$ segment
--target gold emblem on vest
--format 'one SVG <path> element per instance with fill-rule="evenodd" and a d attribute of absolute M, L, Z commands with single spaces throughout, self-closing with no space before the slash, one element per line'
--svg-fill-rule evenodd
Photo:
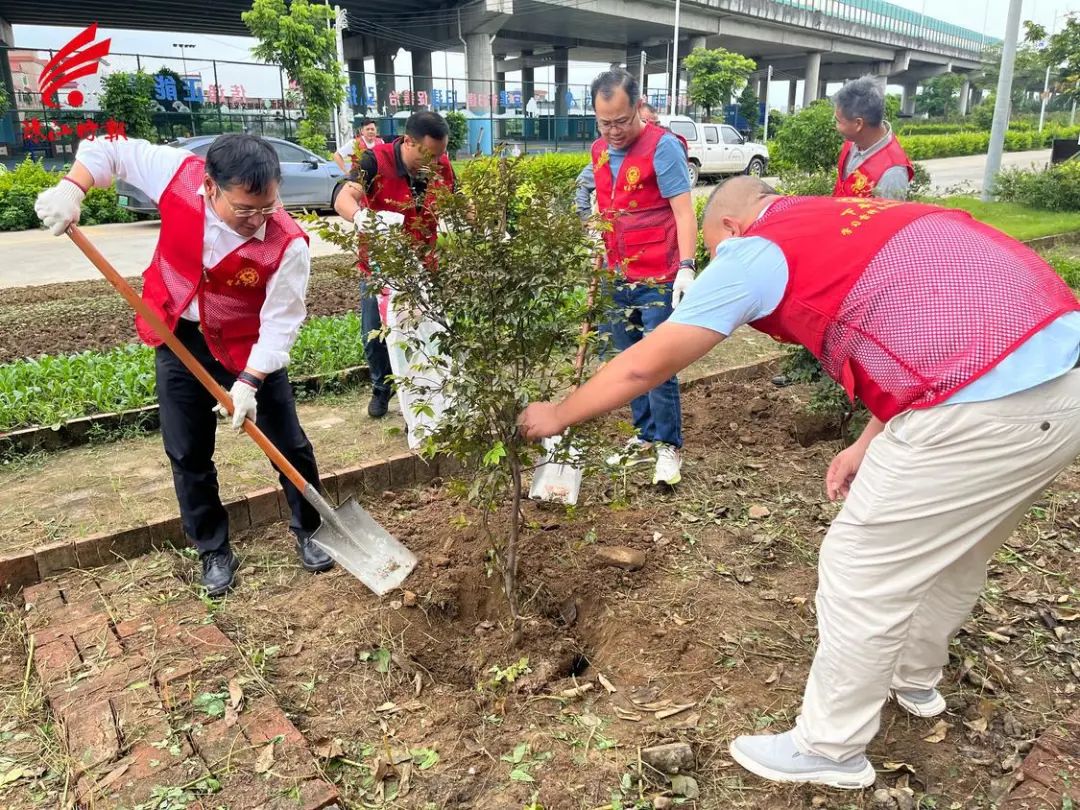
<path fill-rule="evenodd" d="M 254 287 L 258 285 L 259 281 L 259 273 L 254 267 L 244 267 L 235 273 L 233 277 L 227 281 L 227 286 L 242 287 Z"/>

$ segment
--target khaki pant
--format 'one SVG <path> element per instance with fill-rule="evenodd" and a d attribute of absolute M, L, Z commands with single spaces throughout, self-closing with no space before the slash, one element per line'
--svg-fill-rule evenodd
<path fill-rule="evenodd" d="M 1003 399 L 905 412 L 892 420 L 870 446 L 844 506 L 826 536 L 820 556 L 817 596 L 819 643 L 808 681 L 795 737 L 801 751 L 840 760 L 862 753 L 879 728 L 880 711 L 890 689 L 928 689 L 938 684 L 948 657 L 949 640 L 966 620 L 984 584 L 987 563 L 1053 479 L 1080 455 L 1080 368 L 1055 380 Z"/>

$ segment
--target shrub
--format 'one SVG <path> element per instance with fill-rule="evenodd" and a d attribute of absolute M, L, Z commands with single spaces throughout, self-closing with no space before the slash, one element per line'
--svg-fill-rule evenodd
<path fill-rule="evenodd" d="M 40 223 L 34 211 L 34 203 L 39 192 L 58 183 L 64 172 L 51 172 L 45 169 L 42 163 L 28 157 L 13 170 L 0 175 L 0 231 L 32 230 L 38 227 Z M 83 203 L 81 224 L 88 225 L 133 221 L 134 215 L 119 206 L 115 189 L 111 187 L 103 189 L 92 188 Z"/>
<path fill-rule="evenodd" d="M 788 172 L 781 174 L 776 188 L 780 194 L 795 196 L 831 196 L 836 182 L 836 168 L 830 171 L 804 172 Z"/>
<path fill-rule="evenodd" d="M 1080 294 L 1080 257 L 1066 251 L 1058 250 L 1043 256 L 1046 260 L 1071 288 Z"/>
<path fill-rule="evenodd" d="M 581 152 L 573 153 L 554 152 L 535 156 L 521 157 L 516 169 L 522 179 L 538 188 L 550 190 L 556 195 L 566 196 L 569 204 L 577 176 L 590 160 L 588 153 Z M 470 189 L 477 179 L 485 177 L 500 158 L 486 157 L 473 159 L 459 164 L 458 179 L 466 194 L 470 193 Z"/>
<path fill-rule="evenodd" d="M 464 114 L 459 111 L 449 111 L 445 117 L 449 128 L 448 151 L 450 156 L 456 155 L 461 149 L 467 145 L 468 135 L 468 127 L 467 120 Z"/>
<path fill-rule="evenodd" d="M 104 116 L 124 123 L 128 137 L 151 139 L 155 133 L 153 122 L 155 80 L 153 76 L 139 70 L 133 73 L 121 72 L 112 73 L 102 78 L 102 92 L 100 98 L 100 107 Z"/>
<path fill-rule="evenodd" d="M 521 438 L 515 421 L 523 403 L 550 400 L 562 394 L 576 379 L 573 361 L 581 342 L 580 325 L 584 320 L 596 325 L 609 305 L 598 295 L 590 307 L 583 291 L 599 280 L 592 248 L 584 238 L 580 220 L 561 188 L 534 182 L 538 163 L 535 159 L 502 159 L 470 162 L 466 173 L 469 193 L 462 195 L 439 189 L 436 207 L 448 231 L 431 249 L 421 246 L 400 228 L 381 234 L 373 227 L 360 232 L 325 222 L 320 235 L 352 253 L 365 245 L 378 283 L 397 290 L 397 309 L 438 325 L 439 352 L 434 356 L 407 330 L 403 338 L 408 355 L 434 371 L 434 380 L 396 379 L 398 389 L 416 395 L 415 412 L 432 414 L 431 400 L 441 396 L 453 404 L 421 438 L 421 451 L 426 457 L 442 451 L 456 457 L 471 480 L 468 495 L 487 515 L 508 507 L 498 533 L 491 535 L 516 631 L 521 630 L 516 583 L 518 537 L 524 529 L 520 511 L 524 473 L 537 461 L 537 447 Z M 574 428 L 575 445 L 585 453 L 599 441 L 597 422 Z M 563 165 L 559 176 L 570 175 Z"/>
<path fill-rule="evenodd" d="M 770 139 L 770 165 L 777 172 L 798 172 L 811 173 L 835 168 L 843 142 L 842 138 L 836 129 L 832 103 L 826 100 L 819 100 L 795 114 L 788 117 L 774 139 Z"/>
<path fill-rule="evenodd" d="M 1019 203 L 1035 208 L 1051 211 L 1080 211 L 1080 163 L 1070 161 L 1039 170 L 1007 169 L 999 173 L 995 181 L 995 192 L 1002 200 Z"/>

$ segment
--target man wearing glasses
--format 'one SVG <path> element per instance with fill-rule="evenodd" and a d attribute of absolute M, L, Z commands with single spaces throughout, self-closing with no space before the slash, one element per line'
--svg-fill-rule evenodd
<path fill-rule="evenodd" d="M 591 168 L 601 217 L 609 224 L 602 232 L 608 263 L 617 276 L 613 293 L 615 313 L 608 327 L 615 349 L 624 352 L 663 323 L 670 315 L 694 280 L 697 225 L 691 198 L 691 187 L 685 153 L 674 134 L 643 120 L 643 104 L 635 78 L 625 70 L 617 69 L 600 74 L 590 86 L 600 136 L 592 146 Z M 609 463 L 630 465 L 650 461 L 646 450 L 655 449 L 654 484 L 677 485 L 681 480 L 681 410 L 677 377 L 673 376 L 650 391 L 635 398 L 631 404 L 636 433 L 623 452 L 609 459 Z"/>
<path fill-rule="evenodd" d="M 135 140 L 83 140 L 70 173 L 56 186 L 39 194 L 35 211 L 55 236 L 79 221 L 82 200 L 91 186 L 108 187 L 117 176 L 141 189 L 158 204 L 162 222 L 157 249 L 143 277 L 143 298 L 221 385 L 228 386 L 235 408 L 231 424 L 238 431 L 250 417 L 307 480 L 318 485 L 317 465 L 311 444 L 300 425 L 285 367 L 306 313 L 305 297 L 311 268 L 307 236 L 284 210 L 279 197 L 280 163 L 272 145 L 257 136 L 236 133 L 219 136 L 202 159 L 185 150 Z M 202 583 L 210 596 L 221 596 L 232 586 L 238 563 L 230 548 L 228 517 L 220 499 L 213 455 L 216 429 L 215 400 L 140 318 L 135 318 L 139 338 L 156 349 L 156 379 L 163 443 L 171 465 L 184 530 L 198 549 L 202 562 Z M 329 569 L 334 562 L 310 540 L 321 518 L 282 474 L 298 554 L 305 569 L 315 572 Z"/>

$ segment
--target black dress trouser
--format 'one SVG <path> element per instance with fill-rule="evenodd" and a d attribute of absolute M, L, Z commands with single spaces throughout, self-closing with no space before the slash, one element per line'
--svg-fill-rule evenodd
<path fill-rule="evenodd" d="M 216 402 L 212 396 L 166 345 L 157 348 L 155 361 L 162 439 L 170 462 L 184 530 L 201 554 L 221 549 L 229 540 L 228 518 L 219 496 L 217 472 L 213 460 L 218 417 L 212 410 Z M 256 424 L 308 481 L 321 489 L 313 447 L 299 424 L 292 390 L 284 368 L 267 376 L 257 394 Z M 235 381 L 235 376 L 213 357 L 197 324 L 181 318 L 175 334 L 217 381 L 228 390 Z M 297 537 L 309 537 L 320 524 L 320 517 L 291 482 L 278 472 L 291 512 L 290 528 Z"/>

